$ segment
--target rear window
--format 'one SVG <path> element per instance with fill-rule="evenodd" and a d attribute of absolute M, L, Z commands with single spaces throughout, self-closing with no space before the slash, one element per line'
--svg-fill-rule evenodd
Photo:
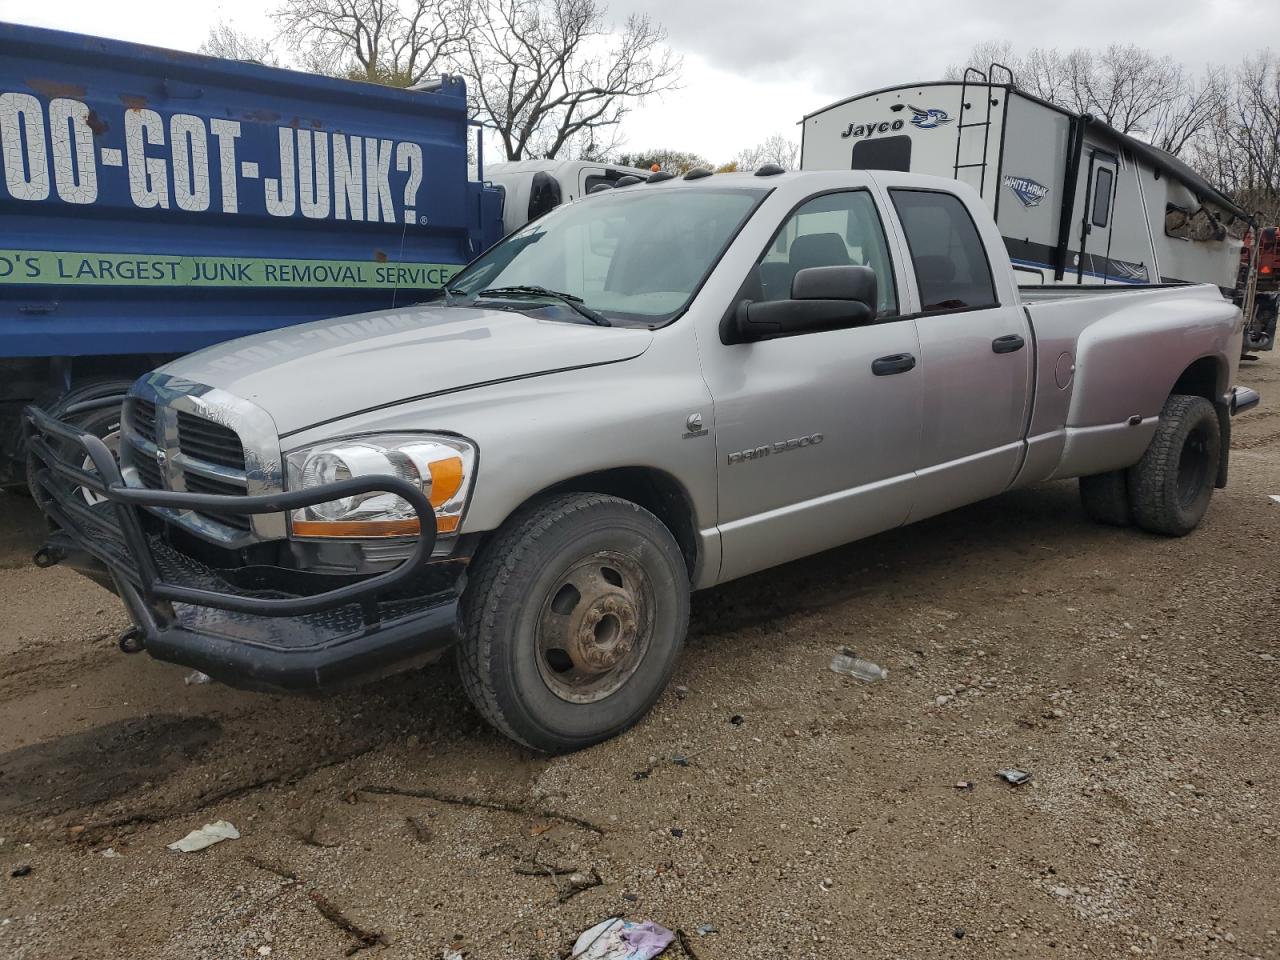
<path fill-rule="evenodd" d="M 853 148 L 851 165 L 853 169 L 883 170 L 909 172 L 911 168 L 912 142 L 909 136 L 902 135 L 875 139 L 861 140 Z"/>
<path fill-rule="evenodd" d="M 906 236 L 920 291 L 922 309 L 925 313 L 998 306 L 993 280 L 985 249 L 971 215 L 957 196 L 945 192 L 899 189 L 889 191 Z"/>

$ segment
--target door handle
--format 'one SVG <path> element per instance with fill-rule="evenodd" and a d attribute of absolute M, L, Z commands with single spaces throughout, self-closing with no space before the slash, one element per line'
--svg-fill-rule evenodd
<path fill-rule="evenodd" d="M 906 372 L 912 370 L 916 363 L 916 358 L 910 354 L 896 354 L 876 359 L 872 364 L 872 373 L 877 376 L 886 376 Z"/>
<path fill-rule="evenodd" d="M 1003 354 L 1015 352 L 1021 349 L 1025 346 L 1025 339 L 1020 335 L 1014 334 L 998 337 L 992 341 L 992 349 L 995 354 Z"/>

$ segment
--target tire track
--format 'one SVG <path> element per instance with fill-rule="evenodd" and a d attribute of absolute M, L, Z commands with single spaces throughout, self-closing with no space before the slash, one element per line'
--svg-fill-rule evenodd
<path fill-rule="evenodd" d="M 1234 450 L 1245 450 L 1268 445 L 1280 440 L 1280 431 L 1274 432 L 1254 437 L 1241 437 L 1233 436 L 1231 447 Z"/>

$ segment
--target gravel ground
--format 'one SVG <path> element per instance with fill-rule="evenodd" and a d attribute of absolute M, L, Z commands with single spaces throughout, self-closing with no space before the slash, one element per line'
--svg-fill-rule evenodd
<path fill-rule="evenodd" d="M 1265 403 L 1238 421 L 1231 478 L 1198 533 L 1176 541 L 1090 525 L 1069 482 L 1019 492 L 695 596 L 690 645 L 671 689 L 637 730 L 573 757 L 546 759 L 517 749 L 482 725 L 443 666 L 328 700 L 276 698 L 183 682 L 185 670 L 116 652 L 112 638 L 125 622 L 113 597 L 67 570 L 36 571 L 27 561 L 40 529 L 28 502 L 0 494 L 0 957 L 11 958 L 438 958 L 452 948 L 471 958 L 564 958 L 578 932 L 613 914 L 682 929 L 693 959 L 1181 956 L 1280 957 L 1280 794 L 1276 556 L 1280 484 L 1279 370 L 1271 358 L 1242 369 Z M 242 837 L 190 855 L 169 854 L 165 845 L 219 818 L 234 822 Z M 890 669 L 886 681 L 867 685 L 829 672 L 829 659 L 845 645 Z M 995 776 L 1005 766 L 1033 773 L 1017 788 Z"/>

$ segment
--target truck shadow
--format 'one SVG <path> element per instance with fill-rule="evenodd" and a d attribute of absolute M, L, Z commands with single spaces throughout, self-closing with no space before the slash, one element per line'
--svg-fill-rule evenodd
<path fill-rule="evenodd" d="M 905 582 L 933 582 L 956 566 L 980 556 L 985 570 L 997 576 L 1005 566 L 1013 578 L 1029 558 L 1044 560 L 1061 551 L 1093 543 L 1114 533 L 1089 521 L 1080 505 L 1075 481 L 1065 481 L 1012 492 L 895 530 L 767 570 L 694 595 L 690 638 L 723 636 L 746 627 L 760 627 L 795 615 L 813 612 L 859 597 L 891 594 Z"/>
<path fill-rule="evenodd" d="M 221 735 L 221 725 L 215 720 L 198 716 L 150 715 L 95 727 L 48 742 L 30 745 L 0 755 L 0 781 L 5 785 L 0 794 L 0 814 L 38 811 L 41 816 L 50 816 L 131 794 L 143 785 L 163 780 L 177 770 L 197 760 Z"/>
<path fill-rule="evenodd" d="M 17 569 L 30 565 L 32 555 L 45 539 L 46 527 L 43 517 L 31 498 L 19 492 L 0 491 L 0 569 Z"/>

